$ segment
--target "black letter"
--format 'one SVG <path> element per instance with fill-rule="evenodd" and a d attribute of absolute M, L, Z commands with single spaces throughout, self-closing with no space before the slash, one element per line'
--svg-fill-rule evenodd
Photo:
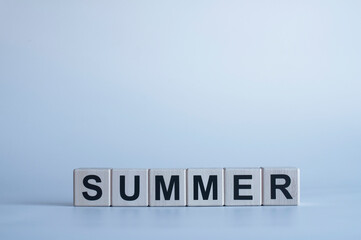
<path fill-rule="evenodd" d="M 276 189 L 280 189 L 287 199 L 292 199 L 292 197 L 288 191 L 285 189 L 290 185 L 291 181 L 291 180 L 289 176 L 284 174 L 273 174 L 269 177 L 271 177 L 271 199 L 276 199 Z M 277 177 L 279 179 L 283 179 L 285 180 L 285 184 L 281 185 L 276 185 L 276 181 Z"/>
<path fill-rule="evenodd" d="M 204 200 L 208 200 L 210 193 L 210 191 L 213 184 L 213 200 L 217 200 L 217 175 L 210 175 L 208 181 L 206 191 L 203 184 L 202 177 L 199 175 L 195 175 L 193 178 L 194 187 L 193 190 L 194 200 L 198 200 L 198 185 L 200 186 L 202 197 Z"/>
<path fill-rule="evenodd" d="M 82 192 L 83 195 L 85 199 L 92 201 L 94 201 L 100 199 L 102 195 L 102 190 L 100 187 L 89 183 L 89 180 L 94 180 L 97 182 L 101 182 L 101 180 L 98 176 L 94 175 L 88 175 L 83 179 L 83 183 L 85 187 L 91 189 L 91 190 L 95 190 L 97 192 L 95 196 L 91 196 L 86 192 Z"/>
<path fill-rule="evenodd" d="M 253 196 L 252 195 L 242 196 L 239 195 L 239 189 L 251 189 L 251 185 L 243 185 L 239 184 L 239 180 L 242 179 L 252 179 L 252 175 L 234 175 L 234 200 L 253 200 Z"/>
<path fill-rule="evenodd" d="M 170 200 L 172 191 L 173 190 L 173 186 L 175 186 L 175 200 L 179 200 L 180 199 L 179 194 L 179 176 L 171 176 L 169 186 L 167 191 L 165 183 L 163 176 L 155 176 L 155 184 L 156 190 L 155 188 L 156 194 L 156 200 L 160 200 L 160 185 L 162 186 L 162 190 L 164 194 L 164 199 L 166 200 Z"/>
<path fill-rule="evenodd" d="M 136 200 L 139 196 L 140 184 L 140 177 L 138 176 L 134 176 L 135 178 L 135 187 L 133 196 L 127 196 L 125 192 L 125 176 L 120 176 L 120 194 L 121 198 L 127 201 L 132 201 Z"/>

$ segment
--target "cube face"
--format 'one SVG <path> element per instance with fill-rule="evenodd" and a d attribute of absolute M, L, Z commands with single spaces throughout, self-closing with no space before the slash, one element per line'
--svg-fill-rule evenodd
<path fill-rule="evenodd" d="M 186 169 L 151 169 L 149 172 L 149 187 L 150 185 L 149 194 L 149 206 L 186 206 Z"/>
<path fill-rule="evenodd" d="M 300 193 L 300 180 L 299 182 L 300 174 L 298 168 L 263 168 L 263 205 L 299 205 Z"/>
<path fill-rule="evenodd" d="M 187 206 L 222 206 L 224 203 L 224 171 L 221 167 L 221 169 L 187 169 Z"/>
<path fill-rule="evenodd" d="M 112 206 L 148 206 L 148 169 L 112 169 Z"/>
<path fill-rule="evenodd" d="M 225 168 L 225 206 L 261 205 L 262 203 L 262 186 L 261 188 L 262 180 L 262 170 L 259 168 Z"/>
<path fill-rule="evenodd" d="M 111 206 L 111 169 L 75 169 L 73 173 L 74 181 L 74 206 Z"/>

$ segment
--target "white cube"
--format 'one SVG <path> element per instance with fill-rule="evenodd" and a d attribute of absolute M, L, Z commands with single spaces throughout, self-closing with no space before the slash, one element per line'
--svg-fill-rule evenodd
<path fill-rule="evenodd" d="M 149 206 L 186 206 L 186 169 L 150 169 L 149 174 L 150 189 L 149 202 Z"/>
<path fill-rule="evenodd" d="M 225 168 L 225 205 L 228 206 L 258 205 L 261 205 L 262 199 L 262 172 L 261 168 Z"/>
<path fill-rule="evenodd" d="M 74 185 L 74 206 L 111 206 L 111 169 L 75 169 L 73 173 Z"/>
<path fill-rule="evenodd" d="M 148 206 L 148 169 L 112 169 L 112 206 Z"/>
<path fill-rule="evenodd" d="M 223 167 L 218 169 L 187 169 L 187 206 L 222 206 L 224 203 L 224 190 Z"/>
<path fill-rule="evenodd" d="M 263 168 L 263 205 L 299 205 L 300 199 L 300 172 L 298 168 Z"/>

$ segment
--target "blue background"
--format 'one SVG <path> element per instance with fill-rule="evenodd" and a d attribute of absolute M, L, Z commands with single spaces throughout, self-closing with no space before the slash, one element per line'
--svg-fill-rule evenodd
<path fill-rule="evenodd" d="M 0 239 L 80 238 L 113 237 L 175 239 L 198 237 L 206 238 L 331 239 L 360 239 L 361 187 L 360 169 L 361 151 L 361 1 L 351 1 L 134 1 L 0 1 Z M 209 167 L 255 167 L 260 166 L 295 166 L 301 169 L 301 207 L 147 208 L 72 208 L 72 169 L 81 167 L 144 168 Z"/>

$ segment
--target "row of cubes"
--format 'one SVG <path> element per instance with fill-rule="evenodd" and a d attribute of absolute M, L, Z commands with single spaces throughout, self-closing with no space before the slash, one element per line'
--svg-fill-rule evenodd
<path fill-rule="evenodd" d="M 298 168 L 218 168 L 196 169 L 99 169 L 83 168 L 74 170 L 74 206 L 224 206 L 234 206 L 287 205 L 298 205 L 300 201 L 300 174 Z"/>

